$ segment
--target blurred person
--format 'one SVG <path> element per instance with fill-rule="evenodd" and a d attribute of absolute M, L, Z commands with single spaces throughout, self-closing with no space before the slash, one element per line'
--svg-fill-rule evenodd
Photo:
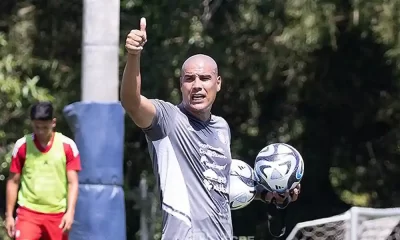
<path fill-rule="evenodd" d="M 56 121 L 52 104 L 48 102 L 40 102 L 31 106 L 30 117 L 33 133 L 26 135 L 16 141 L 12 154 L 12 159 L 10 167 L 10 173 L 6 189 L 6 214 L 5 225 L 9 236 L 18 240 L 68 240 L 68 232 L 71 228 L 74 219 L 75 207 L 78 195 L 78 173 L 81 169 L 80 156 L 76 145 L 73 140 L 54 130 L 56 126 Z M 14 221 L 13 213 L 18 199 L 17 217 Z"/>
<path fill-rule="evenodd" d="M 157 99 L 149 99 L 141 94 L 141 84 L 140 61 L 141 52 L 147 40 L 146 21 L 143 17 L 140 22 L 140 29 L 131 31 L 126 38 L 127 61 L 123 75 L 120 93 L 121 103 L 135 124 L 144 131 L 147 140 L 155 174 L 160 188 L 163 223 L 162 239 L 174 240 L 189 239 L 205 239 L 220 240 L 233 239 L 232 223 L 229 202 L 229 181 L 230 167 L 232 159 L 230 150 L 231 136 L 230 129 L 226 121 L 221 117 L 211 114 L 211 109 L 217 94 L 221 90 L 222 80 L 218 73 L 218 67 L 216 63 L 211 57 L 200 54 L 189 57 L 183 64 L 180 79 L 180 88 L 182 95 L 182 102 L 176 106 L 170 103 Z M 273 221 L 284 215 L 286 207 L 290 202 L 297 200 L 300 190 L 300 186 L 290 193 L 288 192 L 283 196 L 268 192 L 259 188 L 257 199 L 267 202 L 272 202 L 281 209 L 275 217 L 270 214 L 269 221 L 270 227 L 280 229 L 269 229 L 273 235 L 282 235 L 285 228 L 280 219 L 278 226 Z"/>

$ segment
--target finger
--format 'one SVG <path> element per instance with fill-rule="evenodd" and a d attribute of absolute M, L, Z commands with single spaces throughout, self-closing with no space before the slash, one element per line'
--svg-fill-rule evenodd
<path fill-rule="evenodd" d="M 62 230 L 64 233 L 68 231 L 68 224 L 65 224 L 64 228 Z"/>
<path fill-rule="evenodd" d="M 134 47 L 138 47 L 142 45 L 137 41 L 131 39 L 127 39 L 126 42 L 126 44 Z"/>
<path fill-rule="evenodd" d="M 9 226 L 7 229 L 7 234 L 8 232 L 9 237 L 12 237 L 10 238 L 14 237 L 14 227 L 13 226 Z"/>
<path fill-rule="evenodd" d="M 295 189 L 297 193 L 297 195 L 299 195 L 301 191 L 300 192 L 301 188 L 300 184 L 298 184 L 294 189 L 290 191 L 290 195 L 294 195 Z"/>
<path fill-rule="evenodd" d="M 138 35 L 136 34 L 131 34 L 133 35 L 128 35 L 127 40 L 126 38 L 126 43 L 129 43 L 133 45 L 134 46 L 144 46 L 144 44 L 145 44 L 147 40 L 146 41 L 145 36 Z"/>
<path fill-rule="evenodd" d="M 285 195 L 280 194 L 282 193 L 273 192 L 274 199 L 275 198 L 280 200 L 285 198 Z"/>
<path fill-rule="evenodd" d="M 144 33 L 143 37 L 143 41 L 146 42 L 147 40 L 147 36 L 146 27 L 147 23 L 146 22 L 146 18 L 142 17 L 140 20 L 140 30 Z"/>
<path fill-rule="evenodd" d="M 68 230 L 70 223 L 69 225 L 68 221 L 65 221 L 64 227 L 63 227 L 62 231 L 65 232 Z"/>
<path fill-rule="evenodd" d="M 128 41 L 128 39 L 139 43 L 140 43 L 144 41 L 144 36 L 141 36 L 144 34 L 138 34 L 134 33 L 136 34 L 129 34 L 127 38 Z"/>
<path fill-rule="evenodd" d="M 62 219 L 60 224 L 59 227 L 59 228 L 63 229 L 64 228 L 66 221 L 65 223 L 65 219 Z"/>
<path fill-rule="evenodd" d="M 143 49 L 144 48 L 140 46 L 140 47 L 133 46 L 129 44 L 127 44 L 126 47 L 127 49 L 132 50 L 139 51 Z"/>
<path fill-rule="evenodd" d="M 298 189 L 294 189 L 293 192 L 292 197 L 291 195 L 292 201 L 296 201 L 298 198 L 299 193 Z"/>
<path fill-rule="evenodd" d="M 273 193 L 273 197 L 278 204 L 279 204 L 283 203 L 284 199 L 284 197 L 283 197 L 279 194 L 275 192 Z"/>
<path fill-rule="evenodd" d="M 146 32 L 146 18 L 142 17 L 140 20 L 140 29 L 142 32 Z"/>
<path fill-rule="evenodd" d="M 267 192 L 266 196 L 265 194 L 265 199 L 264 200 L 268 202 L 272 202 L 271 201 L 273 197 L 273 193 L 269 192 Z"/>
<path fill-rule="evenodd" d="M 72 223 L 73 225 L 72 221 L 68 226 L 67 231 L 70 231 L 72 227 Z"/>
<path fill-rule="evenodd" d="M 286 198 L 290 196 L 290 190 L 286 190 L 286 192 L 284 194 L 284 198 Z"/>

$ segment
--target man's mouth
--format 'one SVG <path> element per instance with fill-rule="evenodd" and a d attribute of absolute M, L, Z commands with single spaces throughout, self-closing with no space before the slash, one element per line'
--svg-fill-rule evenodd
<path fill-rule="evenodd" d="M 191 97 L 191 101 L 196 102 L 203 100 L 206 96 L 203 94 L 192 94 Z"/>

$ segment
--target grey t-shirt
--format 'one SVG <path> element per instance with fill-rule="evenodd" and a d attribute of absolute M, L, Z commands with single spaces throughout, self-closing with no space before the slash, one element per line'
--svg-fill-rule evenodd
<path fill-rule="evenodd" d="M 230 130 L 227 123 L 223 118 L 213 115 L 209 121 L 201 121 L 193 116 L 180 105 L 176 106 L 170 103 L 159 100 L 151 100 L 156 108 L 156 115 L 151 126 L 144 130 L 148 142 L 150 155 L 152 159 L 154 171 L 160 190 L 163 221 L 162 239 L 169 240 L 229 240 L 233 238 L 233 234 L 229 201 L 229 174 L 231 162 L 230 143 Z"/>

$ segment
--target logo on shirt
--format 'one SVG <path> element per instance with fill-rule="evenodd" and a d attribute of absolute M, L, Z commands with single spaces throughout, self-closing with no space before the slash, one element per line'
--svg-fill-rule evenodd
<path fill-rule="evenodd" d="M 224 133 L 220 130 L 217 130 L 217 134 L 219 139 L 222 143 L 226 145 L 228 142 L 227 138 Z"/>

